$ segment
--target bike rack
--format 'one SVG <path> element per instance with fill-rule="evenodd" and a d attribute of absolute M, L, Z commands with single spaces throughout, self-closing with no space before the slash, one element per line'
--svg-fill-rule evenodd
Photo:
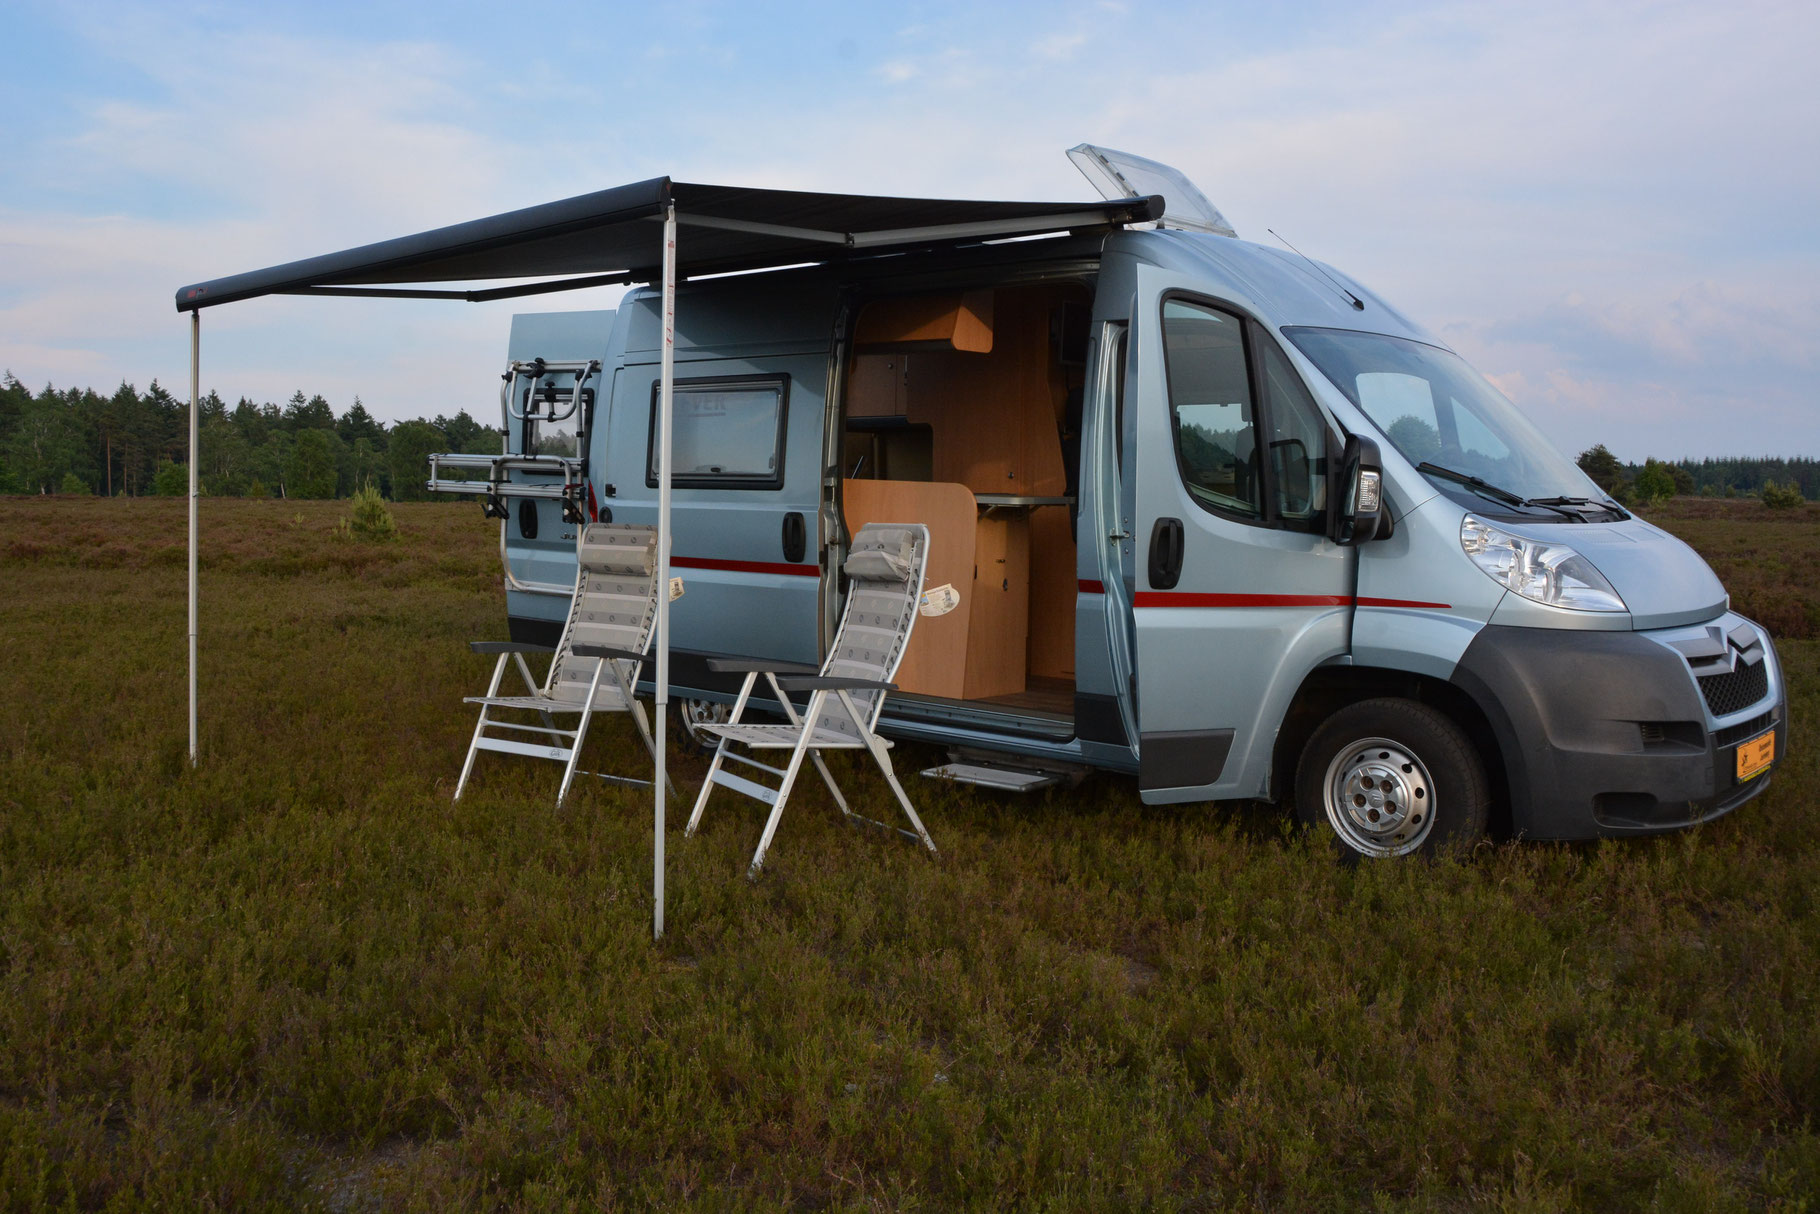
<path fill-rule="evenodd" d="M 576 418 L 577 455 L 567 456 L 504 451 L 498 455 L 435 452 L 429 456 L 430 474 L 426 487 L 432 492 L 481 497 L 484 517 L 500 520 L 500 552 L 506 585 L 513 590 L 570 597 L 574 586 L 521 580 L 512 572 L 507 550 L 508 498 L 560 501 L 565 523 L 580 524 L 586 519 L 588 422 L 598 393 L 589 381 L 599 377 L 600 360 L 558 361 L 540 359 L 508 362 L 500 393 L 501 423 L 509 447 L 513 423 L 552 424 Z M 572 377 L 567 387 L 557 387 L 558 376 Z M 485 473 L 484 478 L 449 473 Z"/>

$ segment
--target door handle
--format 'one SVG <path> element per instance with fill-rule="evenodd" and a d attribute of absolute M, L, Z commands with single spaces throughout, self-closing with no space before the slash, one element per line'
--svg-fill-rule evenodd
<path fill-rule="evenodd" d="M 802 513 L 790 512 L 784 516 L 782 526 L 782 548 L 785 561 L 789 563 L 802 563 L 806 554 L 806 526 Z"/>
<path fill-rule="evenodd" d="M 1178 582 L 1182 569 L 1185 545 L 1185 534 L 1182 522 L 1176 518 L 1159 518 L 1153 526 L 1149 556 L 1149 581 L 1152 588 L 1160 590 L 1172 589 Z"/>

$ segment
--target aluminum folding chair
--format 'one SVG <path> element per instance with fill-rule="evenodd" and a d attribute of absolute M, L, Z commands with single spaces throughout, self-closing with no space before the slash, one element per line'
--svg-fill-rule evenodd
<path fill-rule="evenodd" d="M 876 723 L 918 615 L 929 537 L 923 525 L 870 524 L 862 528 L 843 567 L 851 582 L 846 608 L 832 651 L 821 669 L 762 660 L 709 659 L 710 670 L 747 673 L 728 723 L 699 727 L 721 738 L 685 831 L 694 835 L 714 786 L 722 786 L 772 806 L 747 874 L 756 877 L 777 829 L 786 802 L 805 758 L 812 761 L 846 819 L 900 831 L 933 851 L 937 849 L 893 771 L 888 751 L 892 744 L 876 734 Z M 853 814 L 820 754 L 827 750 L 866 750 L 875 760 L 915 833 Z M 759 676 L 763 675 L 788 724 L 745 723 L 742 719 Z M 780 778 L 775 790 L 724 768 L 730 760 Z M 788 765 L 781 769 L 734 750 L 735 745 L 748 751 L 790 750 Z M 800 717 L 786 693 L 808 691 L 809 702 Z"/>
<path fill-rule="evenodd" d="M 482 708 L 454 796 L 459 800 L 479 751 L 487 750 L 563 762 L 565 769 L 556 804 L 561 807 L 576 774 L 588 774 L 619 783 L 649 786 L 652 781 L 578 770 L 578 762 L 594 712 L 629 713 L 654 763 L 656 753 L 648 716 L 634 694 L 651 639 L 658 591 L 656 528 L 644 525 L 598 524 L 587 525 L 579 543 L 576 587 L 562 636 L 556 647 L 517 642 L 472 642 L 473 652 L 499 656 L 486 695 L 463 699 Z M 498 691 L 509 660 L 514 661 L 531 694 L 503 697 Z M 525 653 L 555 653 L 543 684 L 535 682 L 523 657 Z M 492 714 L 503 709 L 539 713 L 542 726 L 495 719 Z M 495 736 L 501 730 L 552 738 L 545 743 Z M 573 730 L 556 726 L 555 716 L 580 714 Z"/>

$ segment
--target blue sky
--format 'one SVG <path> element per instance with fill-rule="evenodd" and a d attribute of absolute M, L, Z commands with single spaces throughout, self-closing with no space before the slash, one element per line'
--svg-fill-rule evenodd
<path fill-rule="evenodd" d="M 0 296 L 0 364 L 31 385 L 187 382 L 187 328 L 170 304 L 177 285 L 661 174 L 697 181 L 944 197 L 1091 198 L 1062 150 L 1094 141 L 1174 163 L 1197 182 L 1247 239 L 1274 227 L 1310 254 L 1343 267 L 1454 344 L 1571 452 L 1602 441 L 1625 457 L 1820 452 L 1820 87 L 1820 6 L 1809 4 L 1171 4 L 1140 1 L 1027 4 L 512 4 L 119 5 L 0 2 Z M 599 290 L 542 303 L 481 305 L 267 299 L 204 314 L 204 389 L 279 401 L 301 386 L 345 408 L 356 394 L 385 419 L 489 408 L 513 308 L 611 306 L 617 292 Z"/>

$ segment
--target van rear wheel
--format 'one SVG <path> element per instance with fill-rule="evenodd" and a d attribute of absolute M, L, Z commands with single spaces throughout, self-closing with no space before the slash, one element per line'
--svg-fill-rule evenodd
<path fill-rule="evenodd" d="M 731 719 L 731 705 L 702 699 L 682 698 L 672 702 L 673 718 L 678 727 L 681 746 L 685 753 L 698 756 L 711 753 L 717 748 L 720 738 L 702 731 L 701 726 L 724 724 Z"/>
<path fill-rule="evenodd" d="M 1469 846 L 1485 835 L 1489 814 L 1489 788 L 1484 766 L 1472 742 L 1460 728 L 1434 708 L 1413 700 L 1384 698 L 1359 702 L 1338 710 L 1315 731 L 1302 751 L 1296 771 L 1295 804 L 1303 825 L 1328 831 L 1343 856 L 1350 859 L 1429 854 Z"/>

